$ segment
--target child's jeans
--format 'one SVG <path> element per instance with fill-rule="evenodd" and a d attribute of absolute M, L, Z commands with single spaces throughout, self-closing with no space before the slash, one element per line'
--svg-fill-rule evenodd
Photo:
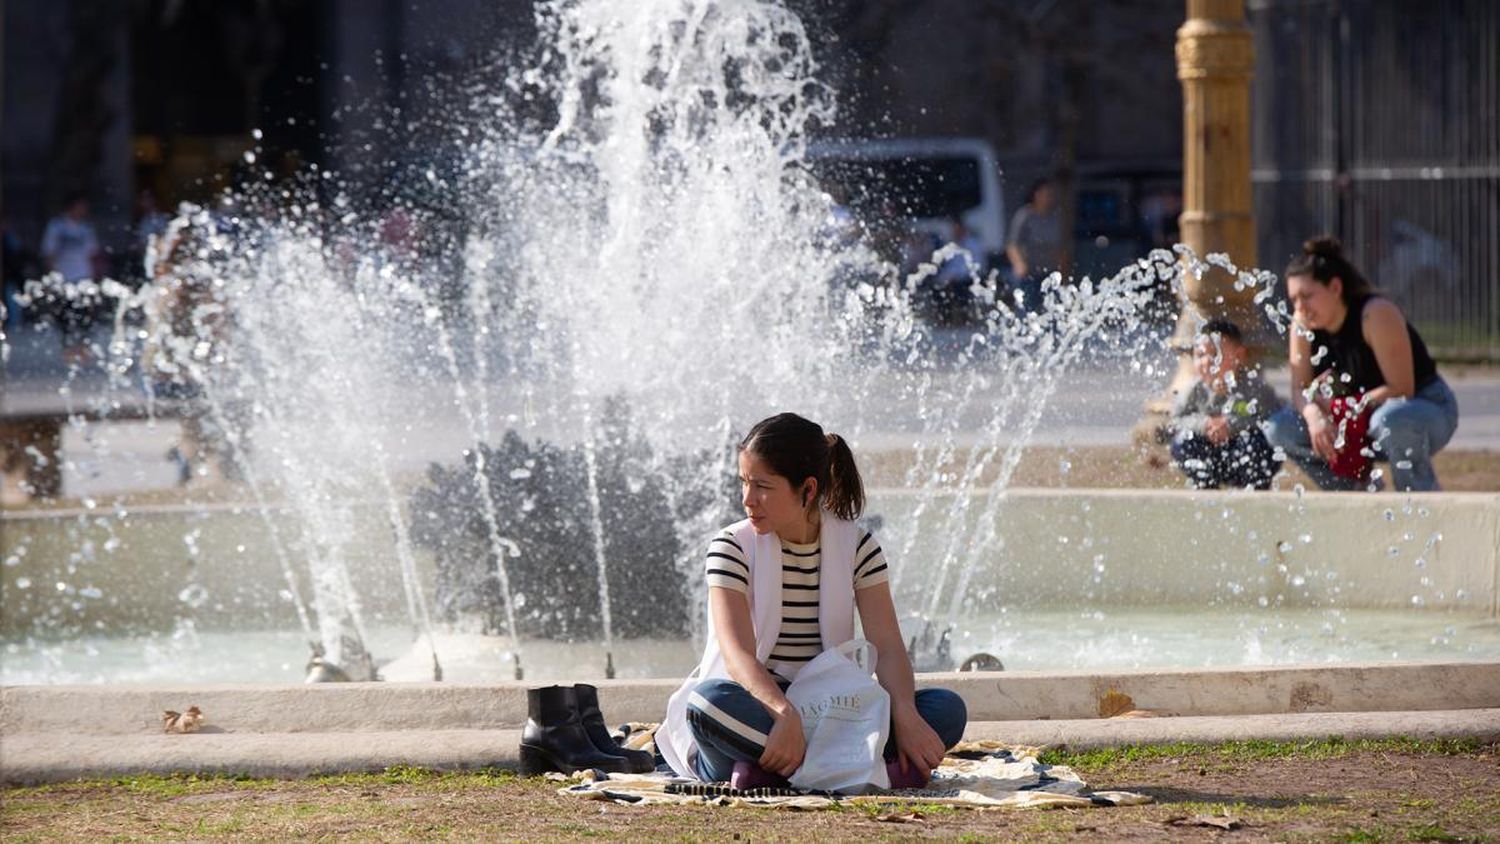
<path fill-rule="evenodd" d="M 1239 488 L 1269 489 L 1273 477 L 1281 465 L 1265 436 L 1258 427 L 1251 427 L 1234 436 L 1223 445 L 1217 445 L 1199 433 L 1187 431 L 1177 434 L 1171 445 L 1172 456 L 1194 487 L 1202 489 Z"/>

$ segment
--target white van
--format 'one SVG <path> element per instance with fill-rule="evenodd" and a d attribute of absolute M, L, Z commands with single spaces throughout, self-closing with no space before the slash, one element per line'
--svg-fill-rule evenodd
<path fill-rule="evenodd" d="M 993 148 L 986 141 L 972 138 L 911 138 L 907 139 L 847 139 L 810 142 L 807 151 L 808 166 L 825 189 L 835 194 L 837 201 L 863 215 L 894 212 L 906 218 L 916 228 L 944 241 L 951 237 L 951 221 L 957 216 L 989 256 L 1005 251 L 1005 217 L 1000 168 Z"/>

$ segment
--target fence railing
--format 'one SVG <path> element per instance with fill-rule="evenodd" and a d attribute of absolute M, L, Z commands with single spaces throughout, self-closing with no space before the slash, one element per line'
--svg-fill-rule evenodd
<path fill-rule="evenodd" d="M 1500 2 L 1480 0 L 1250 0 L 1249 12 L 1256 39 L 1256 74 L 1253 89 L 1253 170 L 1260 263 L 1275 270 L 1285 265 L 1306 238 L 1325 231 L 1336 234 L 1374 284 L 1401 306 L 1432 348 L 1445 357 L 1500 361 Z"/>

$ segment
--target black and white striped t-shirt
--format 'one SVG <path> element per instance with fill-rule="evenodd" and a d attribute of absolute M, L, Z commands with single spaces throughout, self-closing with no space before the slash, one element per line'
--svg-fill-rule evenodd
<path fill-rule="evenodd" d="M 818 621 L 821 550 L 819 543 L 803 545 L 782 541 L 782 621 L 779 637 L 766 662 L 766 668 L 788 680 L 793 678 L 802 665 L 816 657 L 823 649 Z M 732 531 L 727 529 L 711 540 L 707 556 L 706 577 L 709 588 L 724 588 L 747 594 L 750 588 L 750 574 L 744 550 L 735 539 Z M 857 546 L 854 561 L 854 587 L 856 591 L 889 581 L 887 565 L 880 546 L 870 532 L 864 532 Z"/>

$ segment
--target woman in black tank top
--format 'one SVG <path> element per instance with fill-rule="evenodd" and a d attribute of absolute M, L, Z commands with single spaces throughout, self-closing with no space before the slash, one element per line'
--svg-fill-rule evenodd
<path fill-rule="evenodd" d="M 1268 439 L 1298 463 L 1323 489 L 1379 488 L 1379 470 L 1367 480 L 1341 472 L 1348 461 L 1338 459 L 1341 451 L 1358 448 L 1367 456 L 1390 463 L 1391 488 L 1404 492 L 1439 489 L 1430 458 L 1450 440 L 1459 422 L 1456 398 L 1439 374 L 1425 344 L 1394 303 L 1380 296 L 1345 257 L 1337 240 L 1325 237 L 1309 241 L 1285 273 L 1296 320 L 1288 340 L 1293 403 L 1269 421 Z M 1342 443 L 1330 411 L 1333 403 L 1346 396 L 1357 400 L 1368 417 L 1368 440 L 1364 443 Z"/>

